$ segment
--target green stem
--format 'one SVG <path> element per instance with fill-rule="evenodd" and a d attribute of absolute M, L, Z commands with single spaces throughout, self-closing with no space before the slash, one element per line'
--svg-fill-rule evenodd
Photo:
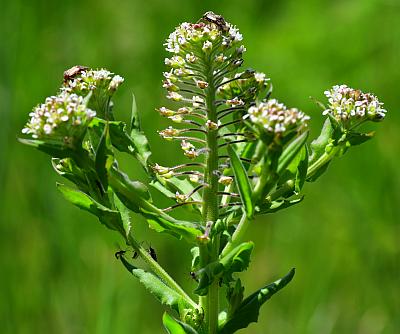
<path fill-rule="evenodd" d="M 206 137 L 207 145 L 207 153 L 205 173 L 205 181 L 208 186 L 204 188 L 203 197 L 204 202 L 202 216 L 204 226 L 209 222 L 216 222 L 219 216 L 218 181 L 218 175 L 215 173 L 218 169 L 218 130 L 214 129 L 208 129 Z M 219 289 L 218 282 L 215 282 L 210 285 L 208 294 L 200 299 L 201 306 L 204 311 L 207 334 L 216 334 L 218 327 L 219 301 Z M 207 81 L 209 85 L 206 92 L 206 97 L 207 117 L 211 122 L 218 123 L 217 114 L 217 108 L 215 102 L 216 91 L 213 72 L 213 66 L 212 62 L 209 58 L 206 63 L 207 69 Z M 219 255 L 219 235 L 215 235 L 211 241 L 204 245 L 200 245 L 200 263 L 204 265 L 217 260 Z"/>
<path fill-rule="evenodd" d="M 198 309 L 198 306 L 186 293 L 170 275 L 153 259 L 145 248 L 141 246 L 137 240 L 133 236 L 129 234 L 126 240 L 128 245 L 130 245 L 139 255 L 143 260 L 157 276 L 165 282 L 168 286 L 174 290 L 184 298 L 194 309 Z"/>
<path fill-rule="evenodd" d="M 307 178 L 309 178 L 313 176 L 318 170 L 319 169 L 328 163 L 340 149 L 341 147 L 339 144 L 338 146 L 334 146 L 329 152 L 326 152 L 309 167 L 307 171 Z"/>

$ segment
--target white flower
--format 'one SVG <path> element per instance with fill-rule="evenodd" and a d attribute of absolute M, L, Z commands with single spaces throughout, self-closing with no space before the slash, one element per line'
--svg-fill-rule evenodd
<path fill-rule="evenodd" d="M 115 91 L 119 86 L 121 84 L 124 82 L 124 78 L 118 75 L 115 75 L 112 79 L 109 85 L 109 90 Z"/>
<path fill-rule="evenodd" d="M 348 125 L 354 120 L 370 119 L 376 121 L 382 120 L 384 118 L 387 111 L 382 108 L 383 103 L 379 102 L 378 98 L 372 94 L 368 93 L 363 93 L 362 91 L 351 88 L 345 85 L 337 85 L 332 87 L 333 88 L 324 92 L 324 93 L 328 98 L 329 108 L 323 111 L 323 115 L 331 114 L 333 116 L 338 120 L 342 120 Z"/>
<path fill-rule="evenodd" d="M 37 106 L 29 115 L 31 118 L 21 132 L 25 134 L 31 134 L 33 138 L 47 138 L 55 140 L 63 140 L 67 137 L 81 139 L 86 130 L 87 126 L 90 121 L 96 114 L 93 110 L 87 108 L 83 97 L 63 91 L 59 95 L 48 97 L 43 104 Z"/>
<path fill-rule="evenodd" d="M 295 108 L 287 109 L 285 105 L 279 102 L 275 99 L 272 99 L 261 103 L 248 109 L 248 114 L 245 118 L 249 117 L 252 122 L 262 127 L 267 132 L 278 134 L 282 134 L 286 132 L 297 131 L 307 126 L 307 122 L 310 118 L 302 112 Z"/>

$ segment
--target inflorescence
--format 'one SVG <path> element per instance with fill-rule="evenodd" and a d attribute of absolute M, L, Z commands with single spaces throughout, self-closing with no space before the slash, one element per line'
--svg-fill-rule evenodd
<path fill-rule="evenodd" d="M 44 103 L 34 108 L 33 112 L 30 113 L 31 118 L 22 131 L 25 134 L 30 134 L 34 138 L 42 139 L 47 138 L 55 140 L 59 139 L 64 140 L 67 138 L 82 138 L 90 121 L 97 113 L 87 107 L 83 97 L 76 94 L 70 94 L 66 92 L 62 92 L 57 96 L 51 96 L 47 98 Z"/>
<path fill-rule="evenodd" d="M 345 85 L 336 85 L 331 89 L 324 92 L 329 102 L 329 107 L 322 113 L 325 115 L 329 114 L 345 125 L 351 126 L 355 123 L 358 124 L 363 121 L 370 120 L 375 121 L 379 121 L 383 120 L 387 111 L 381 107 L 384 105 L 379 101 L 377 97 L 370 93 L 363 93 L 362 91 L 351 88 Z"/>

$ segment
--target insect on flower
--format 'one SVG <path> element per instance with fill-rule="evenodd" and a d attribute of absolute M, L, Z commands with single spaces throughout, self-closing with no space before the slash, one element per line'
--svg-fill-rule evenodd
<path fill-rule="evenodd" d="M 206 21 L 214 24 L 219 27 L 222 31 L 226 32 L 229 31 L 229 28 L 224 18 L 220 15 L 218 15 L 211 11 L 207 11 L 203 16 L 202 19 Z"/>
<path fill-rule="evenodd" d="M 71 79 L 72 79 L 77 75 L 89 69 L 88 67 L 79 65 L 77 65 L 65 71 L 64 72 L 63 76 L 64 80 L 64 82 L 66 82 Z"/>

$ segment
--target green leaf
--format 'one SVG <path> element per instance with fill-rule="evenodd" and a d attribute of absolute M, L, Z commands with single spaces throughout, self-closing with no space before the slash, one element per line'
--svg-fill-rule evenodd
<path fill-rule="evenodd" d="M 19 142 L 26 145 L 31 146 L 53 157 L 58 158 L 63 158 L 70 157 L 74 155 L 74 151 L 69 147 L 59 141 L 55 141 L 47 140 L 46 141 L 20 138 L 18 138 Z"/>
<path fill-rule="evenodd" d="M 167 313 L 165 312 L 163 316 L 163 323 L 165 328 L 169 334 L 198 334 L 198 332 L 190 326 L 177 319 L 174 318 Z"/>
<path fill-rule="evenodd" d="M 248 218 L 252 218 L 254 214 L 254 204 L 252 200 L 252 191 L 251 187 L 246 171 L 243 166 L 240 159 L 233 148 L 229 144 L 227 148 L 230 159 L 231 164 L 235 177 L 235 179 L 244 208 L 245 211 Z"/>
<path fill-rule="evenodd" d="M 132 275 L 138 279 L 140 283 L 144 285 L 144 286 L 161 304 L 169 306 L 172 309 L 176 311 L 181 315 L 185 314 L 185 310 L 193 308 L 186 301 L 183 297 L 164 283 L 163 281 L 153 274 L 145 271 L 134 266 L 130 263 L 122 256 L 119 257 L 125 267 Z"/>
<path fill-rule="evenodd" d="M 101 223 L 110 229 L 117 231 L 124 235 L 125 233 L 124 227 L 119 212 L 110 209 L 97 202 L 92 198 L 86 194 L 76 189 L 58 183 L 57 186 L 58 190 L 61 192 L 65 199 L 75 205 L 81 209 L 89 212 L 97 216 Z"/>
<path fill-rule="evenodd" d="M 184 239 L 190 243 L 196 243 L 198 236 L 202 235 L 202 232 L 196 228 L 197 226 L 191 222 L 187 222 L 173 219 L 173 218 L 165 214 L 161 214 L 157 212 L 152 212 L 141 208 L 141 213 L 146 219 L 148 223 L 151 228 L 158 232 L 164 232 L 169 234 L 179 239 Z"/>
<path fill-rule="evenodd" d="M 147 138 L 141 128 L 140 119 L 138 114 L 135 96 L 132 93 L 132 99 L 131 122 L 131 131 L 130 136 L 134 144 L 135 150 L 137 152 L 136 156 L 139 161 L 147 172 L 152 170 L 148 168 L 148 161 L 152 153 L 150 149 L 149 143 Z"/>
<path fill-rule="evenodd" d="M 279 158 L 277 172 L 280 173 L 289 165 L 298 154 L 299 152 L 305 144 L 307 140 L 308 136 L 308 131 L 302 134 L 290 143 L 284 150 Z"/>
<path fill-rule="evenodd" d="M 70 158 L 58 159 L 60 158 L 52 158 L 52 165 L 55 171 L 61 176 L 67 179 L 76 185 L 77 185 L 80 190 L 86 193 L 90 192 L 87 182 L 87 177 L 82 170 L 79 168 L 74 160 Z M 63 166 L 61 168 L 57 167 L 59 165 Z"/>
<path fill-rule="evenodd" d="M 126 236 L 128 236 L 131 228 L 131 224 L 130 213 L 128 209 L 120 200 L 117 195 L 114 194 L 114 203 L 120 214 L 122 220 L 123 226 L 125 233 Z"/>
<path fill-rule="evenodd" d="M 151 199 L 150 194 L 147 187 L 142 183 L 138 181 L 131 181 L 128 176 L 124 173 L 120 171 L 115 168 L 111 168 L 109 176 L 109 183 L 112 188 L 122 202 L 131 210 L 138 213 L 140 212 L 140 207 L 146 204 L 146 201 Z"/>
<path fill-rule="evenodd" d="M 318 160 L 319 157 L 325 153 L 326 148 L 333 140 L 335 130 L 333 126 L 329 117 L 325 121 L 319 137 L 312 141 L 310 145 L 311 151 L 310 164 L 315 161 Z"/>
<path fill-rule="evenodd" d="M 169 334 L 186 334 L 186 333 L 182 326 L 172 317 L 168 314 L 169 313 L 164 312 L 163 319 L 163 324 L 168 333 Z"/>
<path fill-rule="evenodd" d="M 179 192 L 181 194 L 188 194 L 192 192 L 195 188 L 189 180 L 185 179 L 182 180 L 176 177 L 172 177 L 167 179 L 157 175 L 157 179 L 152 181 L 150 184 L 153 187 L 169 198 L 174 199 L 175 201 L 176 192 Z M 186 205 L 181 208 L 183 208 L 192 211 L 195 209 L 200 212 L 200 207 L 195 205 Z M 201 202 L 202 198 L 199 192 L 196 192 L 190 197 L 195 201 Z"/>
<path fill-rule="evenodd" d="M 228 306 L 228 311 L 226 316 L 230 319 L 233 313 L 239 308 L 243 300 L 244 287 L 242 286 L 241 281 L 240 279 L 237 279 L 235 284 L 233 287 L 229 287 L 227 290 L 227 299 L 229 303 Z"/>
<path fill-rule="evenodd" d="M 227 319 L 226 323 L 221 326 L 218 332 L 220 334 L 231 334 L 240 329 L 245 328 L 252 322 L 258 322 L 259 311 L 262 305 L 268 300 L 276 293 L 287 285 L 292 279 L 295 273 L 295 269 L 292 269 L 287 275 L 280 279 L 272 283 L 257 291 L 243 300 L 243 301 L 234 313 Z"/>
<path fill-rule="evenodd" d="M 304 195 L 299 198 L 289 200 L 285 199 L 279 200 L 274 201 L 263 206 L 260 206 L 258 214 L 263 214 L 274 213 L 283 209 L 290 207 L 299 203 L 304 199 Z"/>
<path fill-rule="evenodd" d="M 223 278 L 226 283 L 232 280 L 232 274 L 235 272 L 241 272 L 247 269 L 250 261 L 250 256 L 254 246 L 254 242 L 244 242 L 230 251 L 228 254 L 218 261 L 213 262 L 209 264 L 205 267 L 199 270 L 197 274 L 200 274 L 200 280 L 198 286 L 194 292 L 197 294 L 202 296 L 207 294 L 209 285 L 211 285 L 216 279 Z"/>
<path fill-rule="evenodd" d="M 109 131 L 109 127 L 108 122 L 105 127 L 97 148 L 95 158 L 95 166 L 97 174 L 98 175 L 104 191 L 107 191 L 108 185 L 108 175 L 109 171 L 112 166 L 114 159 L 113 154 L 111 148 L 111 143 Z"/>
<path fill-rule="evenodd" d="M 141 128 L 140 119 L 138 113 L 136 99 L 134 94 L 132 92 L 132 100 L 131 115 L 130 130 L 136 129 L 140 131 L 142 130 Z"/>
<path fill-rule="evenodd" d="M 351 132 L 347 134 L 346 138 L 350 146 L 354 146 L 359 145 L 373 138 L 376 132 L 362 133 Z"/>

